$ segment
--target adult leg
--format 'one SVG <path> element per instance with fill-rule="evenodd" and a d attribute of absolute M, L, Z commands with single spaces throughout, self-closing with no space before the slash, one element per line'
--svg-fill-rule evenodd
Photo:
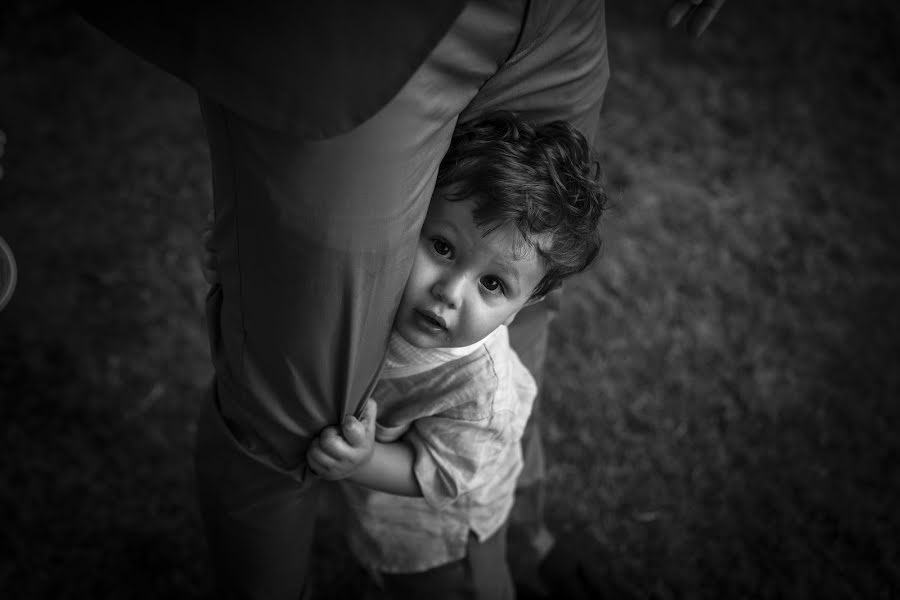
<path fill-rule="evenodd" d="M 218 253 L 221 287 L 213 290 L 207 306 L 216 379 L 198 435 L 196 457 L 198 493 L 221 593 L 240 598 L 298 598 L 306 588 L 306 563 L 315 511 L 315 479 L 306 475 L 304 457 L 309 441 L 322 427 L 356 411 L 374 383 L 438 170 L 459 113 L 511 52 L 522 25 L 522 0 L 477 0 L 469 4 L 439 44 L 396 97 L 374 117 L 346 134 L 313 143 L 262 127 L 205 98 L 200 98 L 211 151 L 216 214 L 213 241 Z"/>

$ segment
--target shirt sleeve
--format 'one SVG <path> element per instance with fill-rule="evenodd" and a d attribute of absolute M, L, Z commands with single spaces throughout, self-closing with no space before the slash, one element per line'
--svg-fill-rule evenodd
<path fill-rule="evenodd" d="M 508 411 L 493 413 L 481 420 L 466 420 L 458 418 L 449 412 L 416 420 L 404 438 L 415 448 L 414 472 L 426 501 L 435 508 L 441 508 L 464 494 L 493 480 L 495 471 L 506 463 L 503 458 L 513 440 L 511 434 L 512 413 Z"/>

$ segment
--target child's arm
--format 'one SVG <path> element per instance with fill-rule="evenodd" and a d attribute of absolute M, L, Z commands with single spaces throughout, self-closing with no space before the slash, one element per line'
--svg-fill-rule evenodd
<path fill-rule="evenodd" d="M 415 454 L 413 448 L 404 441 L 385 443 L 375 442 L 376 403 L 370 399 L 366 405 L 362 421 L 350 416 L 346 417 L 340 429 L 328 426 L 313 441 L 307 453 L 307 463 L 320 476 L 329 480 L 346 479 L 369 488 L 397 495 L 421 497 L 422 492 L 414 473 Z"/>

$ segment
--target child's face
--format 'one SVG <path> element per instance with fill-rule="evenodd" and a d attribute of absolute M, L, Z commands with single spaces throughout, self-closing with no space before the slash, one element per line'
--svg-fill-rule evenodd
<path fill-rule="evenodd" d="M 394 325 L 395 329 L 406 341 L 419 348 L 460 347 L 478 342 L 502 324 L 510 321 L 519 309 L 534 302 L 530 295 L 545 274 L 545 267 L 535 250 L 517 259 L 514 252 L 519 234 L 507 227 L 496 230 L 485 236 L 475 223 L 471 214 L 475 206 L 472 200 L 448 201 L 438 192 L 433 197 L 420 237 L 415 261 L 403 294 Z"/>

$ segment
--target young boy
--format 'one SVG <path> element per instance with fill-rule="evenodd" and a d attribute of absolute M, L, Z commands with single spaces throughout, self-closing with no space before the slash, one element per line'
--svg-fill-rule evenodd
<path fill-rule="evenodd" d="M 514 592 L 505 559 L 505 525 L 513 502 L 516 478 L 522 467 L 520 440 L 537 391 L 532 377 L 509 346 L 507 327 L 519 310 L 540 300 L 568 277 L 585 269 L 599 252 L 599 220 L 605 200 L 586 140 L 564 121 L 534 127 L 509 113 L 497 113 L 457 127 L 441 165 L 409 279 L 403 292 L 380 379 L 361 419 L 347 418 L 341 427 L 326 427 L 313 442 L 307 454 L 308 466 L 323 479 L 342 480 L 352 513 L 348 537 L 354 555 L 390 597 L 513 598 Z"/>

